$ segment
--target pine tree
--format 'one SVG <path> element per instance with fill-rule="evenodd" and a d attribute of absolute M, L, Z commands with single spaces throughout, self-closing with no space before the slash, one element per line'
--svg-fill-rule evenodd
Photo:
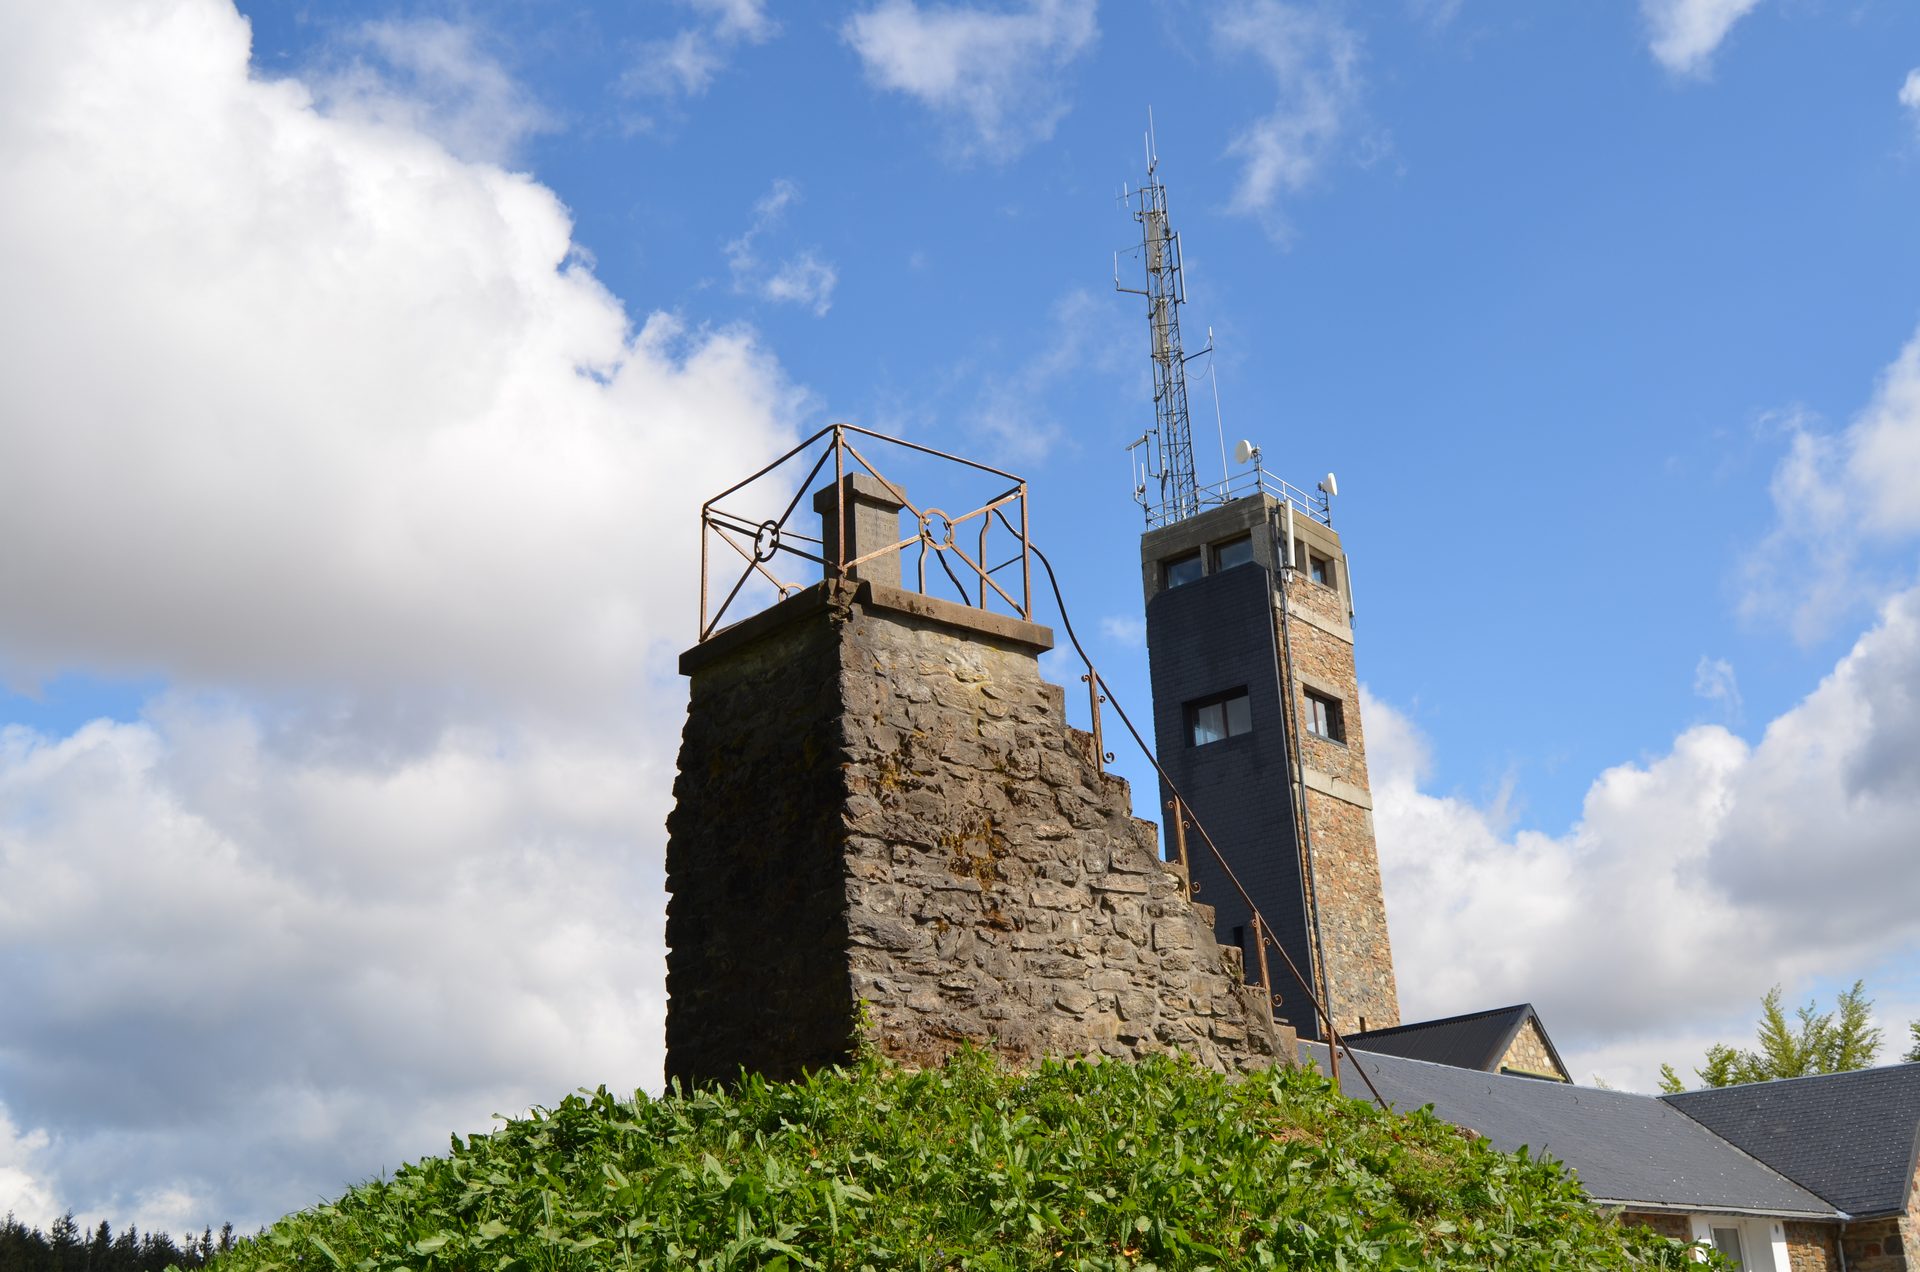
<path fill-rule="evenodd" d="M 1872 1001 L 1864 996 L 1864 982 L 1857 980 L 1849 990 L 1839 994 L 1834 1012 L 1820 1013 L 1812 1000 L 1796 1010 L 1797 1025 L 1790 1024 L 1781 1004 L 1782 990 L 1777 984 L 1763 998 L 1755 1050 L 1739 1050 L 1723 1043 L 1709 1047 L 1703 1066 L 1694 1071 L 1704 1089 L 1740 1084 L 1855 1070 L 1869 1066 L 1880 1049 L 1883 1031 L 1871 1024 Z M 1660 1090 L 1667 1095 L 1687 1089 L 1670 1064 L 1661 1065 Z M 1920 1041 L 1920 1022 L 1915 1022 L 1916 1039 Z"/>

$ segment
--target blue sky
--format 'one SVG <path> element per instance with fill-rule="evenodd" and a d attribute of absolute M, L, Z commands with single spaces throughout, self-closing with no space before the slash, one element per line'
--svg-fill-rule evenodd
<path fill-rule="evenodd" d="M 661 850 L 681 692 L 672 655 L 690 639 L 696 503 L 818 426 L 844 419 L 1015 468 L 1032 482 L 1036 531 L 1109 678 L 1146 714 L 1136 536 L 1123 447 L 1151 421 L 1144 312 L 1110 280 L 1149 106 L 1189 269 L 1188 344 L 1214 329 L 1225 442 L 1248 436 L 1297 485 L 1339 473 L 1392 933 L 1411 1016 L 1534 1000 L 1575 1068 L 1630 1087 L 1746 1028 L 1768 985 L 1797 998 L 1866 977 L 1891 1035 L 1920 1013 L 1920 833 L 1920 345 L 1920 10 L 1893 0 L 1654 0 L 1533 10 L 1487 3 L 1005 3 L 296 4 L 162 0 L 43 9 L 0 3 L 0 267 L 18 281 L 0 314 L 14 352 L 0 385 L 0 825 L 0 976 L 24 990 L 0 1039 L 0 1205 L 180 1225 L 261 1220 L 579 1083 L 658 1084 Z M 1210 382 L 1195 382 L 1202 479 L 1219 469 Z"/>

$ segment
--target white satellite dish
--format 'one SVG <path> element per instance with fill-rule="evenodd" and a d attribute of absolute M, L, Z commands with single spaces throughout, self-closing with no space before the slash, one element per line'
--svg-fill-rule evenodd
<path fill-rule="evenodd" d="M 1331 497 L 1337 497 L 1338 493 L 1337 482 L 1334 474 L 1330 472 L 1317 484 L 1319 489 Z"/>
<path fill-rule="evenodd" d="M 1234 452 L 1234 458 L 1236 463 L 1244 465 L 1250 461 L 1258 449 L 1248 440 L 1242 439 L 1236 445 Z"/>

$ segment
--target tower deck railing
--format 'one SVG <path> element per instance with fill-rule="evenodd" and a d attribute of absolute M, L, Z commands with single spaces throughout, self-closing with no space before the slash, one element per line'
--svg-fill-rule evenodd
<path fill-rule="evenodd" d="M 1225 504 L 1257 494 L 1264 494 L 1284 504 L 1291 504 L 1297 512 L 1331 528 L 1331 499 L 1322 489 L 1309 493 L 1280 478 L 1256 464 L 1215 483 L 1196 488 L 1200 510 Z M 1145 504 L 1147 529 L 1158 529 L 1194 515 L 1191 511 L 1184 512 L 1173 502 Z"/>

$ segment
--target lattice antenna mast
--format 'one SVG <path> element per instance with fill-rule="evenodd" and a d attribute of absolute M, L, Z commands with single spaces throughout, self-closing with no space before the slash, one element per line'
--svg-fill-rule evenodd
<path fill-rule="evenodd" d="M 1150 518 L 1166 524 L 1198 513 L 1199 499 L 1189 416 L 1184 355 L 1177 311 L 1186 301 L 1180 238 L 1169 226 L 1165 188 L 1157 180 L 1157 157 L 1150 113 L 1146 137 L 1147 181 L 1140 189 L 1122 193 L 1142 231 L 1141 250 L 1146 272 L 1145 289 L 1121 286 L 1116 253 L 1115 289 L 1147 297 L 1154 378 L 1155 428 L 1134 444 L 1143 450 L 1144 473 L 1136 472 L 1136 498 L 1146 505 L 1146 481 L 1158 479 L 1159 508 L 1148 505 Z"/>

